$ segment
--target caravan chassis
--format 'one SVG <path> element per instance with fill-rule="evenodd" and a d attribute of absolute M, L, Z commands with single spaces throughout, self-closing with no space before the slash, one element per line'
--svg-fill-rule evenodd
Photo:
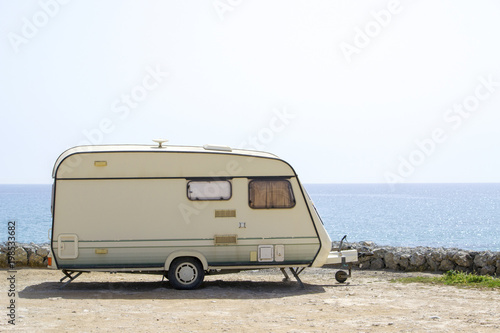
<path fill-rule="evenodd" d="M 60 288 L 61 289 L 65 287 L 69 284 L 75 280 L 84 273 L 90 273 L 90 271 L 75 271 L 63 269 L 62 271 L 65 276 L 60 279 L 60 282 L 63 283 Z M 293 276 L 298 283 L 301 289 L 306 289 L 302 281 L 299 276 L 307 267 L 288 267 Z M 337 271 L 335 275 L 335 279 L 340 283 L 344 283 L 346 281 L 347 277 L 351 277 L 352 266 L 350 263 L 348 266 L 348 273 L 346 273 L 342 270 Z M 225 270 L 221 271 L 215 270 L 210 270 L 207 275 L 212 275 L 227 274 L 238 273 L 242 270 Z M 280 270 L 284 276 L 283 282 L 287 282 L 291 280 L 289 276 L 286 271 L 286 267 L 280 267 Z M 153 272 L 149 271 L 145 272 L 143 271 L 131 272 L 127 271 L 127 273 L 154 274 L 162 274 L 158 271 Z M 162 283 L 166 278 L 168 281 L 168 273 L 163 272 Z M 117 273 L 119 272 L 110 272 L 110 274 Z M 62 282 L 67 279 L 69 281 Z"/>

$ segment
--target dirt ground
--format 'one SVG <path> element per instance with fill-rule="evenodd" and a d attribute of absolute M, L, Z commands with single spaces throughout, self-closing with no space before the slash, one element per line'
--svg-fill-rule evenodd
<path fill-rule="evenodd" d="M 500 290 L 482 290 L 423 284 L 405 284 L 389 282 L 394 278 L 416 275 L 432 275 L 425 273 L 400 273 L 384 271 L 354 271 L 347 284 L 338 284 L 334 278 L 335 269 L 306 269 L 301 277 L 306 289 L 300 289 L 296 281 L 283 282 L 280 270 L 248 271 L 235 274 L 208 276 L 200 289 L 189 291 L 174 290 L 167 282 L 161 282 L 161 276 L 153 275 L 96 273 L 84 274 L 64 288 L 60 289 L 62 273 L 58 271 L 38 269 L 17 270 L 15 285 L 18 296 L 16 300 L 16 326 L 9 325 L 7 314 L 10 299 L 7 294 L 9 288 L 7 271 L 2 271 L 1 307 L 4 313 L 1 317 L 0 331 L 12 330 L 27 332 L 59 332 L 63 331 L 86 332 L 156 332 L 161 330 L 171 332 L 384 332 L 500 332 Z"/>

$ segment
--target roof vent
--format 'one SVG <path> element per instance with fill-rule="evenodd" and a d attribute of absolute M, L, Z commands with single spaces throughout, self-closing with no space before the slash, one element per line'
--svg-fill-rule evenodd
<path fill-rule="evenodd" d="M 162 146 L 162 144 L 168 142 L 168 140 L 164 139 L 153 139 L 154 142 L 158 143 L 158 146 L 154 148 L 166 148 Z"/>
<path fill-rule="evenodd" d="M 222 151 L 231 152 L 232 150 L 232 148 L 228 146 L 214 145 L 208 144 L 203 146 L 203 148 L 206 150 Z"/>

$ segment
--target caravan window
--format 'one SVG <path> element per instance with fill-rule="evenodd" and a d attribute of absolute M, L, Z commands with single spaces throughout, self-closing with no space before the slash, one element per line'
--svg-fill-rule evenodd
<path fill-rule="evenodd" d="M 225 180 L 223 181 L 189 181 L 187 185 L 187 195 L 190 200 L 229 200 L 231 197 L 231 185 L 230 181 Z"/>
<path fill-rule="evenodd" d="M 249 184 L 249 204 L 251 208 L 259 209 L 280 208 L 291 208 L 295 206 L 295 201 L 293 191 L 290 182 L 284 179 L 271 179 L 269 180 L 251 180 Z"/>

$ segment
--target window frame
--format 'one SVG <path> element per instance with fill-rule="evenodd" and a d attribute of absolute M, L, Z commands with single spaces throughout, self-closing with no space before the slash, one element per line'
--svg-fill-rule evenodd
<path fill-rule="evenodd" d="M 249 179 L 248 186 L 248 204 L 251 209 L 290 209 L 296 207 L 296 198 L 295 193 L 293 189 L 292 183 L 290 182 L 289 177 L 264 177 L 260 178 L 253 178 Z M 267 205 L 264 207 L 253 207 L 251 199 L 252 198 L 251 193 L 251 184 L 254 182 L 271 182 L 273 181 L 279 181 L 286 182 L 288 186 L 289 193 L 291 197 L 290 197 L 292 204 L 291 206 L 272 206 L 268 207 Z"/>
<path fill-rule="evenodd" d="M 226 201 L 231 199 L 232 197 L 232 183 L 230 179 L 189 179 L 186 185 L 186 195 L 189 201 Z M 190 195 L 190 184 L 194 182 L 199 183 L 209 183 L 224 182 L 229 184 L 229 193 L 227 199 L 226 197 L 204 198 L 191 198 Z"/>

